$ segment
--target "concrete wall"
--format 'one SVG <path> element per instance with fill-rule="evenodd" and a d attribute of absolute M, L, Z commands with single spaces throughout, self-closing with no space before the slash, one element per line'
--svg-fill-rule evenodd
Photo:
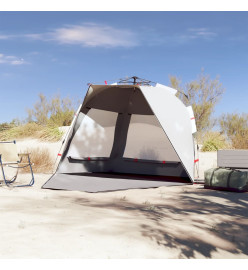
<path fill-rule="evenodd" d="M 214 152 L 199 152 L 199 161 L 200 162 L 196 163 L 196 169 L 198 165 L 199 167 L 199 178 L 202 179 L 204 178 L 204 171 L 210 168 L 218 167 L 217 166 L 217 151 Z M 196 178 L 198 177 L 197 172 L 196 170 L 195 177 Z"/>

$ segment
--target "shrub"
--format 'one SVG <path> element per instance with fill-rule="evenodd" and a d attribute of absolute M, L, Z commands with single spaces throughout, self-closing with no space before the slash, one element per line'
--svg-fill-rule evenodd
<path fill-rule="evenodd" d="M 220 117 L 219 121 L 222 132 L 232 141 L 232 146 L 237 149 L 248 149 L 248 114 L 224 114 Z"/>
<path fill-rule="evenodd" d="M 48 150 L 49 149 L 36 147 L 37 148 L 33 148 L 27 149 L 24 151 L 22 152 L 26 153 L 30 153 L 30 159 L 33 164 L 34 162 L 34 165 L 32 167 L 34 173 L 52 173 L 55 160 L 53 160 Z M 20 172 L 28 172 L 30 171 L 29 167 L 27 167 L 25 168 L 20 170 Z"/>
<path fill-rule="evenodd" d="M 75 114 L 74 103 L 70 98 L 61 98 L 60 95 L 56 95 L 49 99 L 45 96 L 43 94 L 39 94 L 39 100 L 34 104 L 33 109 L 28 109 L 28 120 L 24 123 L 17 119 L 15 119 L 10 123 L 4 123 L 0 124 L 0 140 L 4 141 L 23 138 L 35 138 L 43 140 L 54 141 L 60 140 L 64 133 L 59 130 L 59 127 L 64 126 L 69 126 L 71 123 Z"/>
<path fill-rule="evenodd" d="M 10 129 L 12 126 L 10 123 L 4 122 L 6 123 L 1 123 L 0 126 L 0 132 Z"/>
<path fill-rule="evenodd" d="M 203 145 L 201 149 L 201 151 L 205 152 L 212 151 L 216 151 L 220 149 L 223 149 L 230 148 L 230 145 L 226 140 L 224 136 L 217 132 L 210 132 L 206 133 L 203 139 Z"/>
<path fill-rule="evenodd" d="M 232 139 L 232 144 L 235 149 L 248 149 L 248 130 L 241 132 L 235 135 Z"/>
<path fill-rule="evenodd" d="M 11 129 L 12 128 L 18 125 L 19 123 L 20 125 L 20 121 L 18 119 L 14 119 L 9 123 L 5 122 L 0 124 L 0 132 Z"/>
<path fill-rule="evenodd" d="M 64 133 L 59 131 L 58 127 L 50 126 L 43 126 L 36 123 L 27 123 L 27 124 L 16 126 L 5 130 L 0 132 L 0 140 L 5 141 L 11 140 L 19 138 L 27 138 L 27 137 L 40 139 L 43 140 L 56 141 L 60 140 L 63 134 Z"/>
<path fill-rule="evenodd" d="M 28 117 L 27 121 L 30 122 L 35 122 L 41 125 L 52 125 L 57 127 L 62 126 L 66 126 L 70 125 L 73 119 L 75 113 L 75 109 L 76 103 L 74 106 L 73 102 L 74 103 L 70 98 L 61 98 L 60 95 L 56 95 L 49 99 L 41 93 L 40 95 L 39 93 L 39 100 L 34 105 L 33 109 L 28 109 Z"/>

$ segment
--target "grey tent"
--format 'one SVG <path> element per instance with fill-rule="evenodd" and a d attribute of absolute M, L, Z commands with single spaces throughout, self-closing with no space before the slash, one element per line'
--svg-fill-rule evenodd
<path fill-rule="evenodd" d="M 177 90 L 159 84 L 153 85 L 140 85 L 114 84 L 112 85 L 90 85 L 84 100 L 77 113 L 72 123 L 67 137 L 64 142 L 63 149 L 58 167 L 54 175 L 44 184 L 43 188 L 87 191 L 92 192 L 116 190 L 122 189 L 156 187 L 165 185 L 187 183 L 192 184 L 194 177 L 194 162 L 195 158 L 193 134 L 196 130 L 193 112 L 191 107 L 186 107 L 176 95 Z"/>

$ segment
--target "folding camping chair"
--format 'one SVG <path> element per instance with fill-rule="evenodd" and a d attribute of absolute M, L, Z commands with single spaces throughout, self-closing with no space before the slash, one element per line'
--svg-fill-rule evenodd
<path fill-rule="evenodd" d="M 30 171 L 32 177 L 29 184 L 19 185 L 14 186 L 17 187 L 32 186 L 34 183 L 34 178 L 31 161 L 30 160 L 30 154 L 28 153 L 24 153 L 18 154 L 17 150 L 16 141 L 9 141 L 7 142 L 0 142 L 0 164 L 2 172 L 4 183 L 8 186 L 13 183 L 14 183 L 17 178 L 18 173 L 19 169 L 30 167 Z M 4 170 L 4 167 L 8 167 L 17 169 L 16 172 L 15 176 L 9 179 L 7 179 L 6 174 Z M 28 162 L 23 162 L 23 157 L 26 157 L 27 161 Z"/>

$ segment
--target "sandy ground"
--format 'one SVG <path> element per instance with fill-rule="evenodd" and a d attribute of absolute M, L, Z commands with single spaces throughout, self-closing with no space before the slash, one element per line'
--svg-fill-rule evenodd
<path fill-rule="evenodd" d="M 200 185 L 169 187 L 163 187 L 152 189 L 143 189 L 98 193 L 89 193 L 74 191 L 58 191 L 41 189 L 41 187 L 50 176 L 45 174 L 37 174 L 35 185 L 30 188 L 8 188 L 4 186 L 0 187 L 0 258 L 156 258 L 248 258 L 248 193 L 236 193 L 207 190 Z M 19 178 L 21 182 L 28 180 L 28 175 L 23 174 Z"/>
<path fill-rule="evenodd" d="M 45 174 L 35 174 L 35 186 L 28 188 L 9 188 L 0 185 L 0 258 L 134 258 L 248 258 L 248 193 L 242 194 L 207 190 L 200 185 L 169 187 L 163 187 L 151 189 L 141 189 L 100 193 L 89 193 L 74 191 L 60 191 L 40 189 L 51 175 Z M 52 143 L 40 142 L 36 140 L 24 140 L 16 142 L 20 152 L 33 147 L 46 148 L 55 160 L 60 149 L 62 142 Z M 215 151 L 208 153 L 199 153 L 199 160 L 200 178 L 203 178 L 204 170 L 216 166 L 217 155 Z M 30 176 L 23 173 L 19 178 L 20 183 L 29 182 Z"/>

